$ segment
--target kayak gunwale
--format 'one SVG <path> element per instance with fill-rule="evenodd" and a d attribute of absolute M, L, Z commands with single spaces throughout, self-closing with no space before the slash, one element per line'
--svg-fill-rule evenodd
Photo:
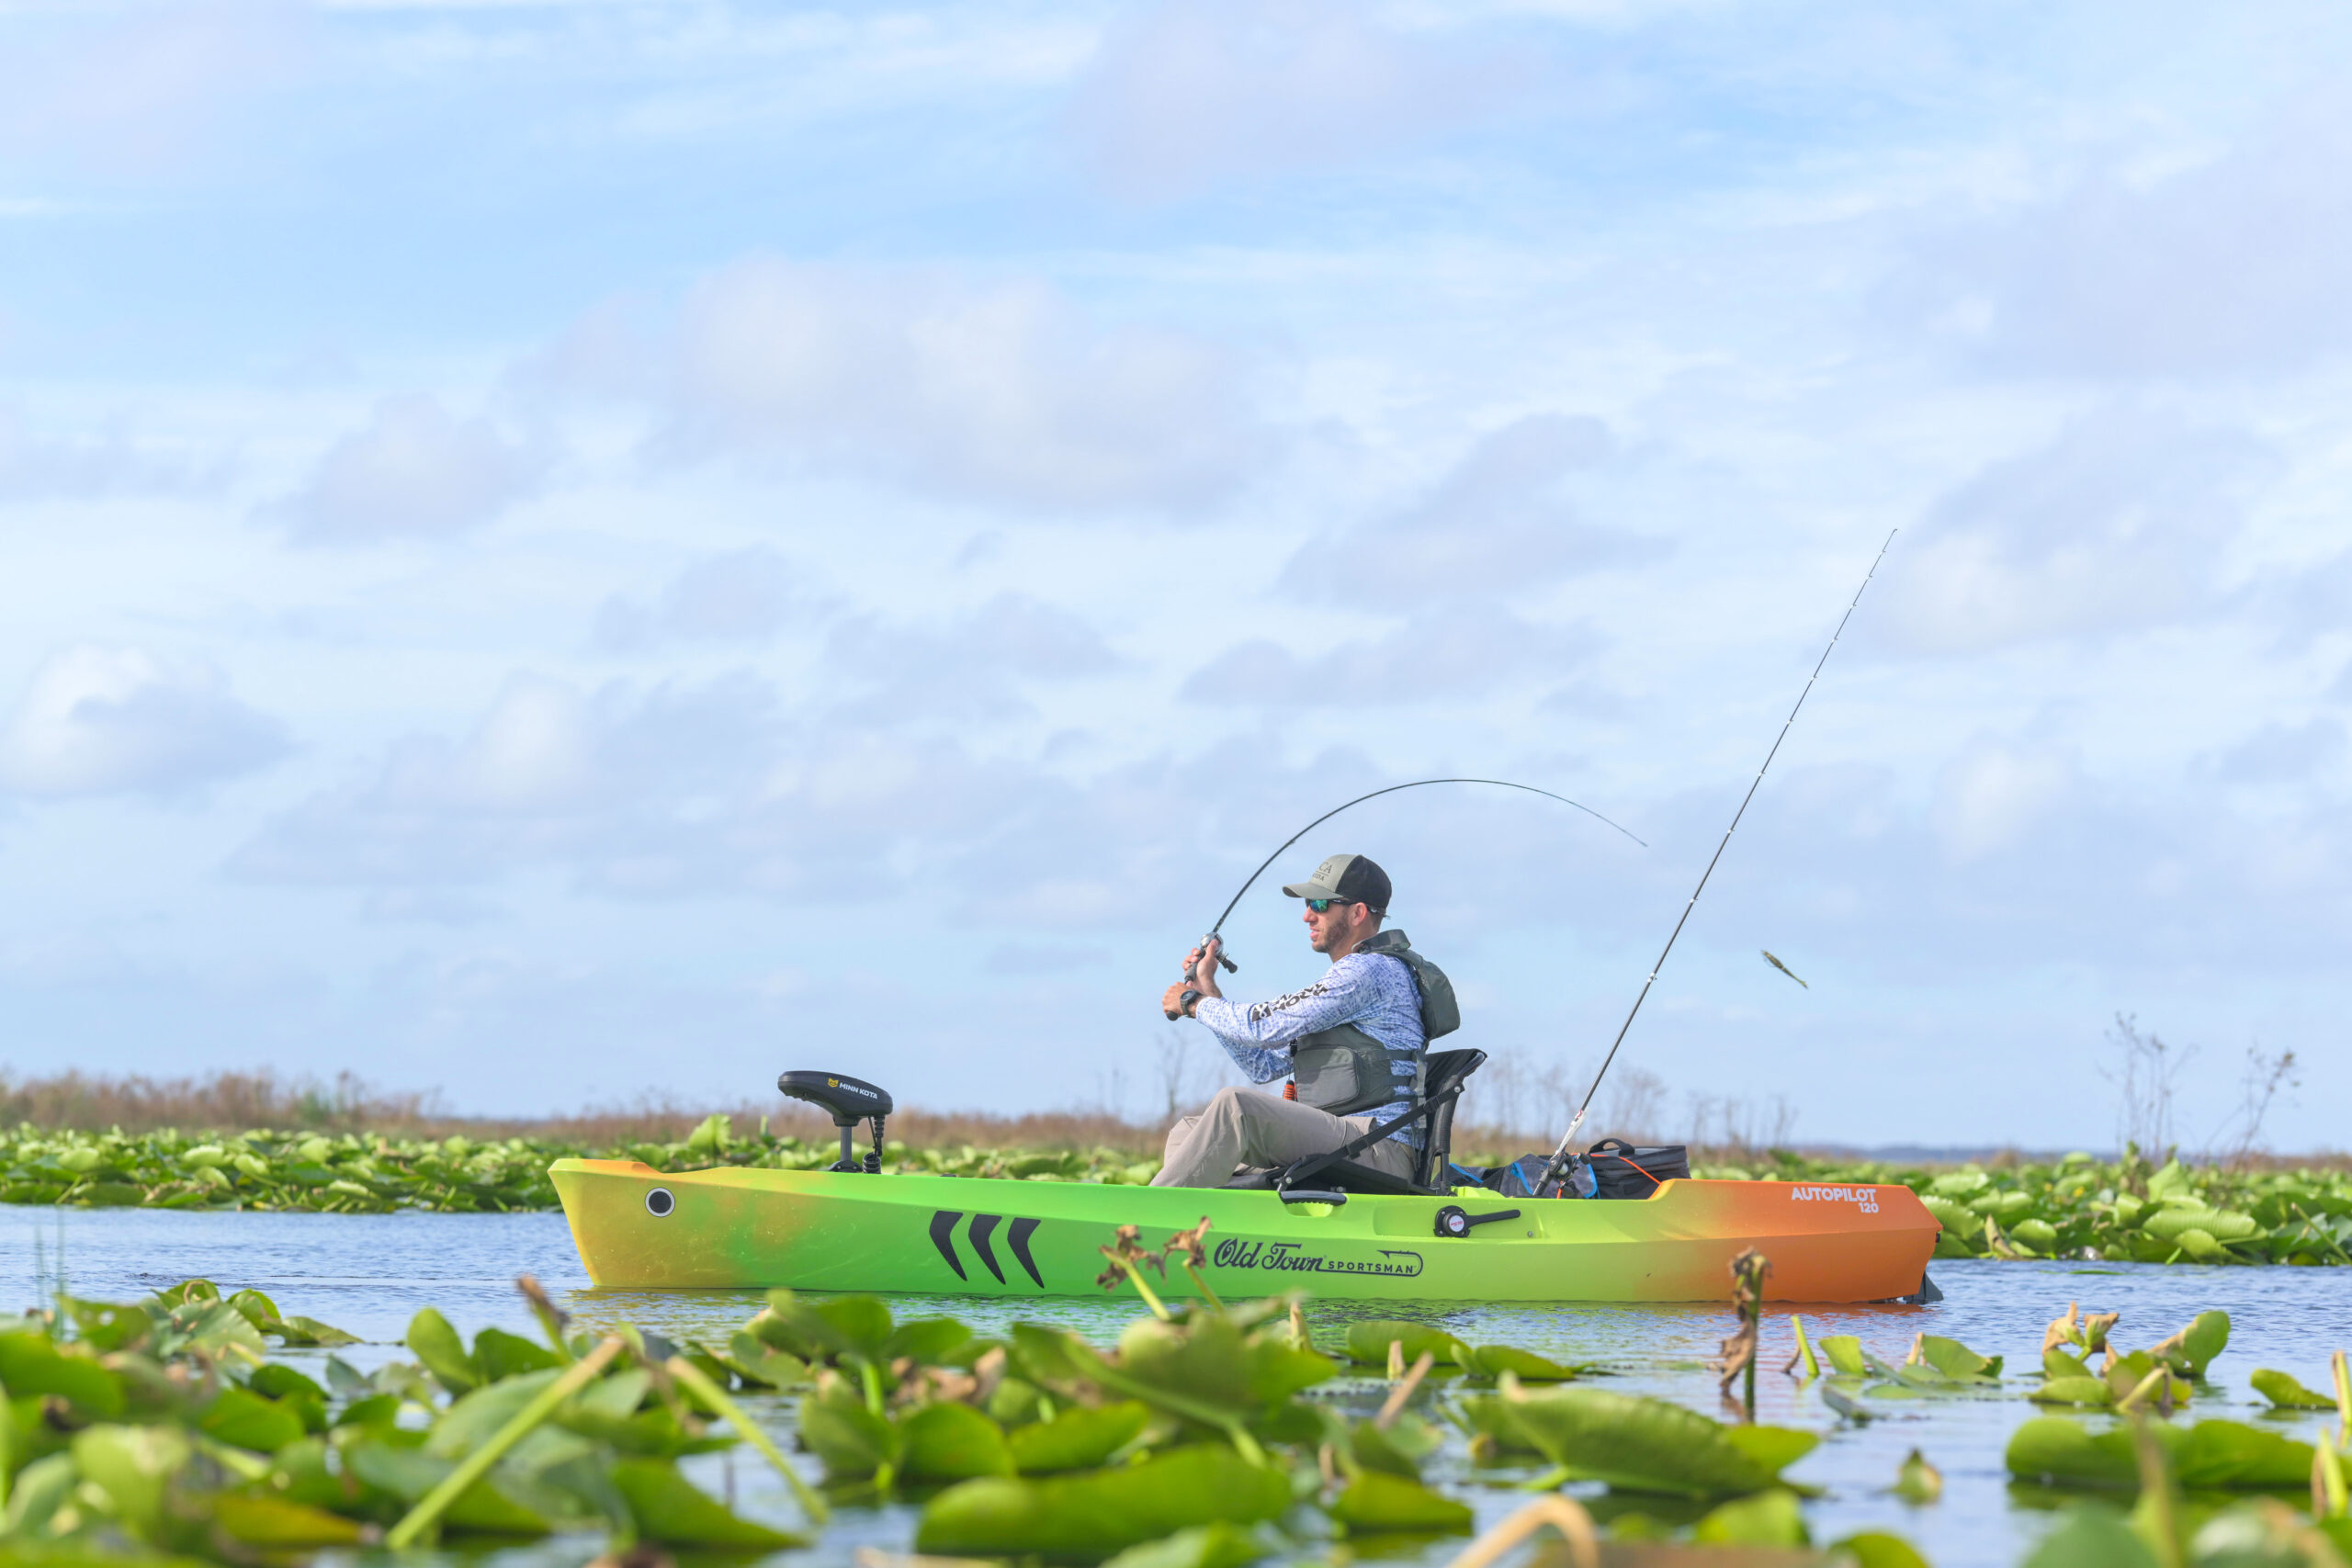
<path fill-rule="evenodd" d="M 1148 1247 L 1205 1218 L 1211 1223 L 1206 1276 L 1220 1294 L 1262 1295 L 1291 1288 L 1333 1299 L 1665 1302 L 1724 1300 L 1731 1258 L 1752 1246 L 1772 1260 L 1769 1301 L 1825 1303 L 1888 1301 L 1918 1292 L 1940 1227 L 1911 1191 L 1898 1185 L 1669 1179 L 1645 1200 L 1524 1200 L 1464 1189 L 1456 1197 L 1353 1195 L 1343 1204 L 1285 1204 L 1272 1191 L 727 1167 L 664 1173 L 633 1160 L 559 1159 L 549 1168 L 584 1266 L 599 1289 L 792 1288 L 931 1295 L 1084 1296 L 1098 1293 L 1099 1250 L 1123 1224 L 1139 1225 Z M 1436 1234 L 1437 1211 L 1452 1204 L 1478 1216 L 1516 1208 L 1517 1218 L 1478 1225 L 1458 1239 Z M 1166 1292 L 1182 1297 L 1193 1289 L 1181 1270 L 1170 1272 Z"/>

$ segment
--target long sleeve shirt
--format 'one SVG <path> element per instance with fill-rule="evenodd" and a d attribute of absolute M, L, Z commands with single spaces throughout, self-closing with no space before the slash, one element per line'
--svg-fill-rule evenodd
<path fill-rule="evenodd" d="M 1327 973 L 1307 987 L 1265 1001 L 1244 1006 L 1221 998 L 1203 997 L 1195 1006 L 1194 1016 L 1215 1034 L 1230 1057 L 1253 1082 L 1266 1083 L 1292 1070 L 1292 1042 L 1319 1031 L 1351 1022 L 1380 1043 L 1412 1056 L 1425 1045 L 1419 992 L 1407 964 L 1385 953 L 1351 953 L 1334 962 Z M 1377 1123 L 1401 1114 L 1409 1107 L 1413 1071 L 1406 1066 L 1395 1082 L 1393 1100 L 1365 1113 Z M 1391 1139 L 1412 1143 L 1404 1130 Z"/>

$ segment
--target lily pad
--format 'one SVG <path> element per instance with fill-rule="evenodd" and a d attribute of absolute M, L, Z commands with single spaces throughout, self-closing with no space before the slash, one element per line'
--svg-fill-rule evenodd
<path fill-rule="evenodd" d="M 1003 1430 L 987 1416 L 968 1405 L 948 1402 L 922 1405 L 901 1418 L 899 1423 L 904 1472 L 912 1478 L 933 1481 L 957 1481 L 981 1476 L 1013 1474 L 1016 1466 Z"/>
<path fill-rule="evenodd" d="M 1375 1470 L 1362 1472 L 1333 1502 L 1329 1511 L 1332 1519 L 1351 1534 L 1426 1534 L 1469 1533 L 1475 1517 L 1470 1507 L 1432 1491 L 1417 1481 Z"/>
<path fill-rule="evenodd" d="M 1053 1560 L 1091 1562 L 1182 1529 L 1219 1521 L 1242 1526 L 1277 1517 L 1292 1501 L 1289 1481 L 1281 1472 L 1254 1466 L 1222 1443 L 1202 1443 L 1180 1449 L 1138 1464 L 1070 1476 L 1034 1480 L 989 1478 L 961 1483 L 938 1495 L 926 1506 L 917 1531 L 916 1549 L 924 1553 L 1006 1556 L 1034 1554 Z"/>
<path fill-rule="evenodd" d="M 1574 1379 L 1581 1369 L 1550 1359 L 1535 1353 L 1506 1346 L 1484 1346 L 1464 1348 L 1457 1344 L 1456 1350 L 1464 1370 L 1479 1378 L 1495 1379 L 1507 1370 L 1524 1382 L 1565 1382 Z"/>
<path fill-rule="evenodd" d="M 1443 1331 L 1424 1325 L 1398 1320 L 1376 1320 L 1350 1324 L 1343 1342 L 1348 1359 L 1362 1365 L 1385 1366 L 1389 1362 L 1391 1343 L 1402 1345 L 1402 1360 L 1408 1366 L 1425 1352 L 1431 1354 L 1436 1366 L 1461 1365 L 1468 1351 L 1458 1339 Z"/>
<path fill-rule="evenodd" d="M 1811 1541 L 1795 1495 L 1783 1488 L 1775 1488 L 1718 1506 L 1702 1517 L 1692 1529 L 1692 1540 L 1702 1544 L 1790 1548 L 1807 1545 Z"/>
<path fill-rule="evenodd" d="M 677 1545 L 765 1551 L 807 1544 L 803 1540 L 740 1517 L 686 1480 L 669 1461 L 639 1458 L 621 1460 L 612 1466 L 611 1477 L 644 1538 Z"/>
<path fill-rule="evenodd" d="M 1102 1464 L 1111 1455 L 1138 1436 L 1149 1420 L 1149 1408 L 1138 1401 L 1124 1401 L 1097 1407 L 1075 1406 L 1058 1412 L 1051 1422 L 1034 1422 L 1012 1428 L 1006 1436 L 1012 1464 L 1023 1474 L 1087 1469 Z"/>
<path fill-rule="evenodd" d="M 1182 1529 L 1163 1540 L 1130 1548 L 1109 1559 L 1102 1568 L 1240 1568 L 1266 1554 L 1248 1532 L 1224 1522 Z"/>
<path fill-rule="evenodd" d="M 2173 1475 L 2183 1488 L 2219 1490 L 2301 1488 L 2308 1485 L 2313 1454 L 2312 1446 L 2237 1422 L 2207 1419 L 2187 1430 L 2154 1424 L 2148 1430 L 2163 1449 Z M 2026 1422 L 2012 1435 L 2004 1461 L 2016 1478 L 2052 1486 L 2137 1489 L 2140 1478 L 2132 1431 L 2120 1427 L 2095 1433 L 2076 1420 L 2041 1416 Z"/>
<path fill-rule="evenodd" d="M 2330 1397 L 2309 1389 L 2288 1373 L 2269 1369 L 2258 1369 L 2251 1374 L 2249 1381 L 2254 1389 L 2267 1400 L 2273 1408 L 2304 1410 L 2334 1410 L 2336 1403 Z"/>
<path fill-rule="evenodd" d="M 802 1398 L 800 1408 L 800 1432 L 805 1444 L 820 1457 L 830 1476 L 861 1477 L 874 1474 L 884 1464 L 897 1464 L 900 1454 L 901 1437 L 898 1427 L 869 1409 L 847 1379 L 829 1373 L 814 1393 Z"/>
<path fill-rule="evenodd" d="M 201 1430 L 223 1443 L 254 1451 L 272 1453 L 305 1436 L 306 1426 L 297 1409 L 233 1385 L 222 1386 L 198 1423 Z"/>
<path fill-rule="evenodd" d="M 1516 1383 L 1507 1384 L 1501 1410 L 1530 1444 L 1575 1476 L 1606 1482 L 1616 1489 L 1700 1496 L 1755 1492 L 1775 1483 L 1780 1469 L 1817 1444 L 1816 1435 L 1770 1427 L 1729 1427 L 1665 1401 L 1574 1386 L 1557 1386 L 1511 1398 Z"/>
<path fill-rule="evenodd" d="M 2151 1348 L 2149 1353 L 2190 1379 L 2201 1380 L 2206 1367 L 2226 1348 L 2232 1328 L 2227 1314 L 2217 1310 L 2200 1313 L 2190 1324 Z"/>
<path fill-rule="evenodd" d="M 472 1389 L 480 1380 L 470 1357 L 456 1331 L 437 1310 L 427 1306 L 413 1315 L 406 1334 L 405 1344 L 430 1373 L 452 1394 L 461 1394 Z"/>
<path fill-rule="evenodd" d="M 1848 1335 L 1826 1337 L 1817 1341 L 1817 1348 L 1829 1362 L 1834 1372 L 1840 1375 L 1863 1376 L 1868 1370 L 1859 1337 Z"/>

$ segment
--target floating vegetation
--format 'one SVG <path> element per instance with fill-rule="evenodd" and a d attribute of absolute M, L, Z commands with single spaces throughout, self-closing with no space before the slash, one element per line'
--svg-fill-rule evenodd
<path fill-rule="evenodd" d="M 526 1212 L 560 1206 L 546 1168 L 557 1157 L 627 1157 L 669 1171 L 720 1165 L 820 1170 L 839 1157 L 834 1141 L 769 1134 L 734 1135 L 725 1116 L 712 1115 L 684 1140 L 593 1148 L 558 1140 L 514 1137 L 481 1141 L 298 1133 L 94 1134 L 23 1126 L 0 1135 L 0 1203 L 355 1212 Z M 1698 1177 L 1909 1185 L 1943 1226 L 1938 1256 L 2154 1262 L 2352 1264 L 2352 1173 L 2332 1170 L 2247 1174 L 2132 1158 L 2106 1165 L 2076 1154 L 2054 1164 L 1939 1171 L 1781 1156 L 1765 1168 L 1699 1167 Z M 894 1142 L 884 1146 L 886 1169 L 986 1179 L 1143 1185 L 1159 1168 L 1120 1150 L 914 1149 Z"/>

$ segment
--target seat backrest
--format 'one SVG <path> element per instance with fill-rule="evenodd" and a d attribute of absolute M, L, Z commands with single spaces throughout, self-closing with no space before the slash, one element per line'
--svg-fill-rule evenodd
<path fill-rule="evenodd" d="M 1486 1053 L 1474 1049 L 1459 1049 L 1429 1054 L 1425 1061 L 1424 1100 L 1431 1108 L 1418 1175 L 1421 1187 L 1435 1187 L 1450 1162 L 1452 1123 L 1458 1100 L 1469 1076 L 1487 1061 Z"/>

